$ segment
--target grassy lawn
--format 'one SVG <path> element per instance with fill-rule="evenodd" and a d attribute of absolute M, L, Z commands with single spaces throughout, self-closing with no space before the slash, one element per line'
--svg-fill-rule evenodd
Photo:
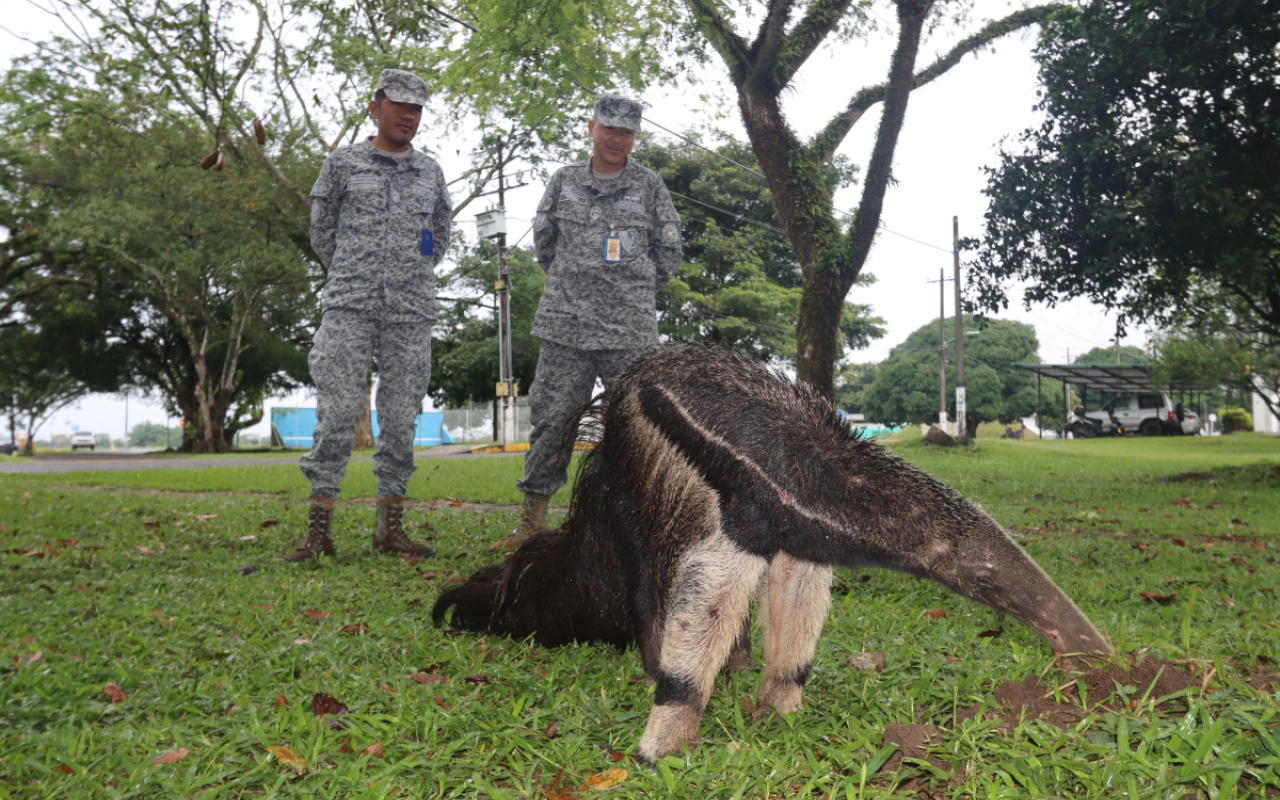
<path fill-rule="evenodd" d="M 295 465 L 0 477 L 0 798 L 477 797 L 563 799 L 596 795 L 589 783 L 620 778 L 612 797 L 1280 798 L 1280 677 L 1276 587 L 1280 587 L 1280 440 L 1235 436 L 1057 442 L 983 441 L 979 450 L 934 450 L 906 437 L 891 447 L 983 505 L 1047 569 L 1121 651 L 1158 660 L 1154 676 L 1119 660 L 1103 679 L 1059 670 L 1042 640 L 934 584 L 883 571 L 837 572 L 833 603 L 800 713 L 757 724 L 741 706 L 759 675 L 737 674 L 718 681 L 702 726 L 702 744 L 686 758 L 668 758 L 652 772 L 630 763 L 652 702 L 636 654 L 592 646 L 546 650 L 524 643 L 434 629 L 428 611 L 442 587 L 492 560 L 485 545 L 512 529 L 515 515 L 419 504 L 407 516 L 416 536 L 432 538 L 439 555 L 413 564 L 371 554 L 371 464 L 352 463 L 337 517 L 338 557 L 318 565 L 292 566 L 282 560 L 303 525 L 305 484 Z M 520 458 L 423 460 L 410 490 L 413 499 L 515 504 Z M 886 743 L 886 728 L 938 729 L 928 761 Z M 884 670 L 866 673 L 848 665 L 851 654 L 883 653 Z"/>

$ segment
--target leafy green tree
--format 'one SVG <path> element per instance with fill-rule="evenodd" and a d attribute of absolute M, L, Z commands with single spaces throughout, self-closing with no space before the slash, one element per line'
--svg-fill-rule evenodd
<path fill-rule="evenodd" d="M 24 427 L 25 444 L 22 452 L 27 455 L 33 454 L 35 434 L 54 413 L 81 398 L 90 391 L 86 384 L 68 372 L 66 359 L 61 358 L 58 349 L 49 347 L 49 339 L 27 328 L 0 327 L 0 409 L 9 419 L 11 434 L 20 425 Z"/>
<path fill-rule="evenodd" d="M 966 338 L 965 346 L 966 403 L 968 415 L 966 423 L 970 436 L 980 422 L 997 421 L 1006 424 L 1037 413 L 1038 406 L 1046 426 L 1060 426 L 1064 420 L 1063 387 L 1060 381 L 1045 380 L 1039 396 L 1036 374 L 1013 367 L 1014 363 L 1038 363 L 1039 343 L 1033 328 L 1020 322 L 992 319 L 982 321 L 966 315 L 965 329 L 981 331 L 980 335 Z M 939 405 L 939 356 L 938 326 L 935 321 L 914 332 L 879 365 L 872 381 L 862 394 L 863 413 L 878 422 L 925 423 L 937 420 Z M 955 387 L 954 362 L 952 358 L 947 364 L 947 387 Z M 946 402 L 949 414 L 954 415 L 954 392 L 949 390 Z M 955 330 L 953 320 L 943 322 L 949 332 Z"/>
<path fill-rule="evenodd" d="M 852 363 L 841 366 L 837 374 L 836 380 L 835 403 L 836 407 L 850 413 L 865 413 L 865 392 L 874 382 L 879 369 L 879 363 Z"/>
<path fill-rule="evenodd" d="M 492 398 L 499 373 L 498 322 L 491 292 L 498 277 L 497 247 L 492 241 L 483 241 L 458 259 L 458 267 L 440 280 L 439 294 L 455 298 L 486 297 L 485 306 L 461 302 L 439 304 L 441 310 L 433 331 L 432 366 L 430 396 L 439 404 L 461 408 L 472 401 Z M 545 276 L 531 249 L 512 247 L 508 249 L 508 268 L 512 277 L 511 310 L 513 373 L 521 391 L 527 393 L 535 375 L 540 341 L 531 335 L 532 321 L 543 291 Z"/>
<path fill-rule="evenodd" d="M 945 21 L 951 8 L 934 0 L 894 0 L 897 34 L 887 79 L 850 93 L 845 107 L 834 109 L 827 125 L 806 141 L 793 128 L 782 106 L 783 92 L 794 92 L 796 73 L 825 43 L 843 43 L 870 33 L 874 24 L 865 6 L 844 0 L 779 0 L 758 11 L 720 0 L 686 0 L 679 4 L 655 2 L 567 4 L 545 0 L 522 3 L 459 2 L 459 17 L 475 30 L 457 35 L 468 43 L 451 67 L 461 77 L 508 74 L 530 84 L 563 86 L 588 69 L 596 75 L 591 87 L 624 86 L 638 88 L 667 69 L 677 73 L 716 54 L 733 85 L 752 149 L 776 210 L 778 226 L 785 232 L 802 272 L 796 343 L 796 374 L 828 397 L 833 395 L 835 365 L 840 354 L 846 295 L 858 280 L 879 228 L 882 206 L 910 93 L 950 70 L 965 56 L 1014 31 L 1040 22 L 1062 6 L 1048 5 L 1024 9 L 979 28 L 926 68 L 917 69 L 916 60 L 925 30 Z M 826 169 L 852 127 L 880 102 L 885 105 L 871 158 L 863 176 L 861 200 L 850 222 L 838 220 Z M 616 65 L 634 65 L 637 59 L 648 67 L 613 75 L 598 66 L 604 53 Z M 588 33 L 573 51 L 561 45 L 569 30 Z M 766 305 L 749 308 L 750 315 L 771 315 L 780 309 Z M 697 305 L 696 289 L 690 297 L 671 298 Z M 745 329 L 723 331 L 737 338 L 748 334 Z M 754 35 L 738 32 L 754 26 Z"/>
<path fill-rule="evenodd" d="M 128 446 L 138 448 L 161 448 L 166 447 L 180 437 L 180 431 L 170 431 L 166 426 L 147 421 L 133 425 L 128 435 Z"/>
<path fill-rule="evenodd" d="M 1275 399 L 1280 393 L 1280 344 L 1255 329 L 1251 333 L 1246 323 L 1238 319 L 1230 305 L 1225 303 L 1216 307 L 1223 320 L 1220 324 L 1178 328 L 1153 334 L 1151 338 L 1153 356 L 1152 381 L 1157 385 L 1180 383 L 1201 386 L 1207 393 L 1211 407 L 1248 405 L 1254 391 L 1274 414 L 1280 415 L 1280 405 Z"/>
<path fill-rule="evenodd" d="M 1129 345 L 1122 345 L 1120 351 L 1120 360 L 1117 362 L 1115 349 L 1106 347 L 1095 347 L 1075 358 L 1072 363 L 1080 365 L 1089 364 L 1113 364 L 1118 363 L 1133 364 L 1151 364 L 1151 357 L 1140 348 Z"/>
<path fill-rule="evenodd" d="M 685 230 L 684 260 L 678 273 L 659 295 L 660 333 L 674 340 L 731 346 L 751 352 L 758 357 L 795 364 L 797 319 L 804 280 L 802 267 L 778 223 L 767 181 L 688 143 L 660 144 L 652 137 L 642 137 L 632 156 L 660 174 L 671 191 Z M 861 349 L 884 334 L 883 319 L 871 315 L 869 306 L 846 303 L 840 325 L 842 351 Z M 856 171 L 840 156 L 823 168 L 829 190 L 851 184 Z M 755 157 L 747 144 L 727 138 L 715 151 L 735 162 L 754 168 Z M 861 282 L 868 285 L 874 280 L 868 274 Z"/>
<path fill-rule="evenodd" d="M 994 310 L 1006 307 L 1008 285 L 1025 281 L 1024 302 L 1052 302 L 1082 296 L 1120 312 L 1121 319 L 1208 330 L 1221 322 L 1258 331 L 1267 348 L 1280 341 L 1280 162 L 1280 0 L 1090 0 L 1076 13 L 1058 15 L 1045 27 L 1037 52 L 1045 123 L 1022 134 L 989 172 L 991 204 L 976 261 L 976 304 Z M 1217 314 L 1223 302 L 1247 312 L 1223 318 Z"/>

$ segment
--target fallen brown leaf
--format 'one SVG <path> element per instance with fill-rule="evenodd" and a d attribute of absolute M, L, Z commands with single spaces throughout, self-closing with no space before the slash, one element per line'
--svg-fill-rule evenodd
<path fill-rule="evenodd" d="M 1171 540 L 1174 545 L 1181 547 L 1185 547 L 1186 545 L 1185 541 L 1175 538 Z"/>
<path fill-rule="evenodd" d="M 1177 594 L 1164 595 L 1154 592 L 1141 592 L 1140 596 L 1149 601 L 1163 604 L 1171 602 L 1177 599 Z"/>
<path fill-rule="evenodd" d="M 380 740 L 370 745 L 361 752 L 360 757 L 383 758 L 383 749 Z"/>
<path fill-rule="evenodd" d="M 220 515 L 216 514 L 205 514 L 203 515 L 196 515 L 195 518 L 198 521 L 209 521 L 214 519 L 218 519 Z"/>
<path fill-rule="evenodd" d="M 432 683 L 445 683 L 449 680 L 447 677 L 435 674 L 418 673 L 408 674 L 407 677 L 423 685 L 428 685 Z"/>
<path fill-rule="evenodd" d="M 935 620 L 940 620 L 947 617 L 947 611 L 942 609 L 929 609 L 926 613 L 927 616 Z"/>
<path fill-rule="evenodd" d="M 57 766 L 57 770 L 66 774 L 75 774 L 73 769 L 66 765 L 61 764 Z"/>
<path fill-rule="evenodd" d="M 603 791 L 614 787 L 626 780 L 628 772 L 624 769 L 618 768 L 613 768 L 601 772 L 590 777 L 584 785 L 585 788 L 596 791 Z"/>
<path fill-rule="evenodd" d="M 366 633 L 368 629 L 367 623 L 361 623 L 348 625 L 344 626 L 339 629 L 339 634 L 356 635 L 362 635 Z"/>
<path fill-rule="evenodd" d="M 440 707 L 446 711 L 451 711 L 451 707 L 439 696 L 433 696 L 433 701 Z"/>
<path fill-rule="evenodd" d="M 300 774 L 305 770 L 305 760 L 295 754 L 291 749 L 283 747 L 267 747 L 267 751 L 284 765 L 291 768 Z"/>
<path fill-rule="evenodd" d="M 287 705 L 287 698 L 283 695 L 277 694 L 274 699 L 274 707 L 279 707 Z"/>
<path fill-rule="evenodd" d="M 349 713 L 349 708 L 334 697 L 321 693 L 317 693 L 313 696 L 312 705 L 312 710 L 317 716 L 336 715 L 344 715 Z"/>
<path fill-rule="evenodd" d="M 118 684 L 114 683 L 108 683 L 103 687 L 102 692 L 109 699 L 111 703 L 117 703 L 127 699 L 127 696 Z"/>
<path fill-rule="evenodd" d="M 154 550 L 148 547 L 144 546 L 135 546 L 135 550 L 140 553 L 144 555 L 150 555 L 154 554 Z"/>
<path fill-rule="evenodd" d="M 260 529 L 265 529 L 279 524 L 279 520 L 275 519 L 266 519 L 261 522 L 259 526 Z"/>
<path fill-rule="evenodd" d="M 492 683 L 492 680 L 486 676 L 477 674 L 475 675 L 471 675 L 464 678 L 465 681 L 476 685 L 487 685 Z"/>
<path fill-rule="evenodd" d="M 317 619 L 327 619 L 335 616 L 331 613 L 326 611 L 314 609 L 310 609 L 302 612 L 306 616 Z"/>
<path fill-rule="evenodd" d="M 179 748 L 166 751 L 152 761 L 152 765 L 168 764 L 177 763 L 186 757 L 191 751 L 186 748 Z"/>
<path fill-rule="evenodd" d="M 1183 500 L 1174 500 L 1172 504 L 1177 507 L 1183 507 L 1188 508 L 1192 505 L 1190 502 Z"/>

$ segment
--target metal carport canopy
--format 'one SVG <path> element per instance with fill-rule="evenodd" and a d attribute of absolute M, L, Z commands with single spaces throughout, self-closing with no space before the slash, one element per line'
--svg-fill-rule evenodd
<path fill-rule="evenodd" d="M 1013 363 L 1012 366 L 1039 374 L 1044 377 L 1060 380 L 1072 385 L 1090 389 L 1117 392 L 1147 392 L 1157 390 L 1151 384 L 1149 374 L 1151 366 L 1141 364 L 1071 364 L 1067 365 L 1020 363 Z M 1191 381 L 1175 381 L 1163 388 L 1172 390 L 1203 391 L 1203 387 Z"/>

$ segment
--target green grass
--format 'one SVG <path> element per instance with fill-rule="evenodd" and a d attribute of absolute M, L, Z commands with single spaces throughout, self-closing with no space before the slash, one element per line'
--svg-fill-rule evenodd
<path fill-rule="evenodd" d="M 233 465 L 195 469 L 116 471 L 35 474 L 28 476 L 0 476 L 0 488 L 10 482 L 28 487 L 97 487 L 107 491 L 122 489 L 147 491 L 279 495 L 300 502 L 308 495 L 308 483 L 294 461 L 277 465 Z M 410 485 L 409 498 L 416 500 L 460 498 L 477 503 L 516 504 L 522 499 L 514 484 L 523 475 L 523 459 L 517 455 L 468 458 L 421 459 Z M 376 497 L 376 482 L 371 461 L 354 461 L 349 464 L 342 492 L 343 499 Z M 554 503 L 567 503 L 570 491 L 567 487 L 555 496 Z"/>
<path fill-rule="evenodd" d="M 702 744 L 688 758 L 668 758 L 652 773 L 612 754 L 633 752 L 652 703 L 635 653 L 591 646 L 546 650 L 521 642 L 436 630 L 428 609 L 444 585 L 491 561 L 485 545 L 511 529 L 514 514 L 415 507 L 407 520 L 441 552 L 412 565 L 370 553 L 372 465 L 353 463 L 346 485 L 337 518 L 338 557 L 315 566 L 288 565 L 282 558 L 303 525 L 305 485 L 295 465 L 0 477 L 0 798 L 238 797 L 569 797 L 594 774 L 619 766 L 629 772 L 612 797 L 823 797 L 1080 798 L 1264 797 L 1267 787 L 1280 792 L 1280 710 L 1276 694 L 1251 689 L 1244 680 L 1280 655 L 1275 595 L 1280 573 L 1280 440 L 1235 436 L 1218 439 L 1137 439 L 1079 442 L 984 442 L 979 450 L 938 450 L 905 440 L 894 449 L 981 503 L 1054 576 L 1119 649 L 1196 662 L 1210 681 L 1156 707 L 1151 696 L 1125 713 L 1095 712 L 1065 731 L 1038 720 L 1004 731 L 996 720 L 953 721 L 957 709 L 998 710 L 994 686 L 1036 674 L 1063 685 L 1045 643 L 1014 624 L 992 639 L 977 634 L 1001 627 L 996 614 L 929 583 L 882 571 L 838 572 L 831 611 L 800 712 L 782 720 L 753 724 L 740 705 L 759 677 L 745 673 L 719 680 L 702 725 Z M 520 458 L 423 461 L 410 489 L 413 498 L 514 503 Z M 956 768 L 940 773 L 914 761 L 895 773 L 884 773 L 884 727 L 894 723 L 928 722 L 945 730 L 938 754 Z M 316 691 L 336 697 L 352 710 L 337 729 L 310 710 Z M 844 666 L 850 652 L 883 651 L 888 666 L 877 675 Z M 152 761 L 177 747 L 190 750 L 177 764 Z M 128 696 L 113 704 L 102 691 L 111 682 Z M 1162 605 L 1143 599 L 1142 591 L 1178 597 Z M 444 683 L 419 684 L 409 674 L 442 675 Z M 361 755 L 378 742 L 382 757 Z"/>

